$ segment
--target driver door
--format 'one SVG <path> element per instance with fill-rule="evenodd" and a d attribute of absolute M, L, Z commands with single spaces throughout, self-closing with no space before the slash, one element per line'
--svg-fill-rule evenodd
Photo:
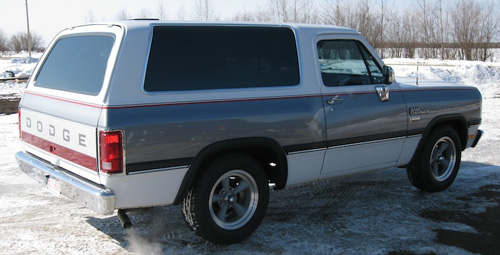
<path fill-rule="evenodd" d="M 347 37 L 333 36 L 321 36 L 317 41 L 317 50 L 323 103 L 327 126 L 328 149 L 324 161 L 322 172 L 322 177 L 330 177 L 396 166 L 403 145 L 407 135 L 407 117 L 406 104 L 402 94 L 396 82 L 390 85 L 384 84 L 384 76 L 382 70 L 382 62 L 374 56 L 373 51 L 369 45 L 359 40 L 359 36 Z"/>

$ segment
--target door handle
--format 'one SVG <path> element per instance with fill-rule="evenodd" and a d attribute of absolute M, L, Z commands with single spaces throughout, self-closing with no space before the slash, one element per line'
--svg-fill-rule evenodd
<path fill-rule="evenodd" d="M 375 88 L 380 100 L 383 102 L 389 101 L 389 88 L 385 86 L 377 86 Z"/>
<path fill-rule="evenodd" d="M 332 97 L 334 98 L 328 99 L 327 102 L 326 100 L 327 104 L 332 105 L 338 105 L 343 103 L 344 101 L 344 99 L 336 97 Z"/>

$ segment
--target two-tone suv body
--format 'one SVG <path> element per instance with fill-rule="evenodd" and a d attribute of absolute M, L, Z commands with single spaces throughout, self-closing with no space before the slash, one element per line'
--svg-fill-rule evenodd
<path fill-rule="evenodd" d="M 275 190 L 322 179 L 392 167 L 406 167 L 411 181 L 418 188 L 429 191 L 440 191 L 451 185 L 459 168 L 461 151 L 476 144 L 482 132 L 477 130 L 481 120 L 481 96 L 476 88 L 464 86 L 416 86 L 399 84 L 393 80 L 393 70 L 385 66 L 374 50 L 357 31 L 338 27 L 294 24 L 164 23 L 157 21 L 127 21 L 117 23 L 84 25 L 63 30 L 51 43 L 32 76 L 20 105 L 19 116 L 20 135 L 25 151 L 16 154 L 21 170 L 50 188 L 100 213 L 111 214 L 118 209 L 120 218 L 126 218 L 122 210 L 181 203 L 186 220 L 195 232 L 208 240 L 219 243 L 233 243 L 248 237 L 259 225 L 267 209 L 270 184 Z"/>

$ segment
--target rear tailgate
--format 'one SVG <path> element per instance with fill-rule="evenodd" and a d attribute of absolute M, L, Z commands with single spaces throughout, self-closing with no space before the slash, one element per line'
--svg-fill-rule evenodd
<path fill-rule="evenodd" d="M 111 25 L 91 25 L 72 28 L 61 32 L 51 44 L 40 61 L 31 78 L 20 105 L 20 135 L 26 151 L 56 166 L 61 167 L 94 182 L 99 183 L 98 173 L 97 130 L 98 123 L 105 99 L 107 87 L 110 81 L 120 42 L 123 35 L 123 28 Z"/>
<path fill-rule="evenodd" d="M 25 152 L 19 152 L 16 156 L 22 171 L 53 189 L 58 193 L 73 199 L 101 213 L 111 213 L 114 208 L 114 195 L 108 188 L 101 185 L 99 173 L 98 126 L 106 96 L 106 92 L 110 82 L 124 31 L 123 27 L 108 24 L 76 27 L 61 32 L 51 44 L 35 69 L 19 107 L 19 129 Z"/>
<path fill-rule="evenodd" d="M 28 102 L 38 101 L 43 103 L 37 107 L 30 108 L 23 106 L 20 111 L 20 133 L 21 139 L 24 143 L 25 151 L 45 160 L 56 166 L 69 170 L 87 179 L 98 182 L 96 126 L 99 112 L 94 109 L 83 109 L 74 113 L 71 120 L 47 114 L 48 113 L 32 110 L 34 109 L 45 110 L 48 112 L 60 112 L 62 109 L 75 108 L 67 103 L 37 95 L 28 94 L 25 96 L 31 100 L 24 100 Z M 81 123 L 74 121 L 79 118 L 80 112 L 88 115 L 79 119 L 87 119 L 87 123 Z M 89 117 L 95 115 L 95 119 Z M 40 97 L 35 100 L 34 97 Z"/>

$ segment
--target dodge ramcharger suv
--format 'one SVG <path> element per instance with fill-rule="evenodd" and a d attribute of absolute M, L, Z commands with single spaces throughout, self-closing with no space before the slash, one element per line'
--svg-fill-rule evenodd
<path fill-rule="evenodd" d="M 477 145 L 482 133 L 478 128 L 481 122 L 481 95 L 475 87 L 452 85 L 420 86 L 399 84 L 395 81 L 393 70 L 385 65 L 363 36 L 351 29 L 329 26 L 293 24 L 207 23 L 178 23 L 142 20 L 77 26 L 61 31 L 50 44 L 31 77 L 19 107 L 19 128 L 24 150 L 15 154 L 21 170 L 56 192 L 102 214 L 117 213 L 123 224 L 128 225 L 127 209 L 181 204 L 185 220 L 195 233 L 214 243 L 229 244 L 243 240 L 252 234 L 265 216 L 271 188 L 275 190 L 319 180 L 392 167 L 406 168 L 411 184 L 422 190 L 432 192 L 444 190 L 452 184 L 459 169 L 462 150 Z"/>

